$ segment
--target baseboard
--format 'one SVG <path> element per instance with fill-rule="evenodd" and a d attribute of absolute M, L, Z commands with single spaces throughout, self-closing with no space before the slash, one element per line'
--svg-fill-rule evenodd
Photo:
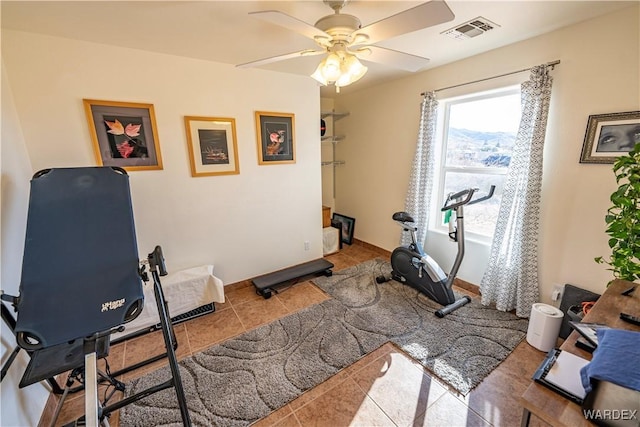
<path fill-rule="evenodd" d="M 352 244 L 355 245 L 361 246 L 369 250 L 379 253 L 381 256 L 385 257 L 390 258 L 391 254 L 391 252 L 374 245 L 354 238 Z"/>
<path fill-rule="evenodd" d="M 472 293 L 478 296 L 480 295 L 480 290 L 479 286 L 476 285 L 458 278 L 454 278 L 454 286 L 456 286 L 467 291 Z"/>

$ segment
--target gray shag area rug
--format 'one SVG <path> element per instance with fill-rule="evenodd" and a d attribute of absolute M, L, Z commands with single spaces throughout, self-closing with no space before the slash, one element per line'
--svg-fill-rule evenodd
<path fill-rule="evenodd" d="M 196 426 L 245 426 L 276 410 L 390 340 L 457 391 L 466 395 L 506 358 L 523 338 L 527 329 L 527 320 L 482 306 L 477 299 L 442 319 L 433 314 L 440 306 L 410 287 L 394 281 L 378 285 L 374 278 L 391 270 L 388 262 L 375 259 L 313 281 L 333 298 L 213 346 L 180 362 L 180 370 L 192 423 Z M 124 407 L 120 412 L 120 426 L 159 426 L 182 425 L 174 388 L 170 388 Z M 170 379 L 170 368 L 166 367 L 136 379 L 127 385 L 127 396 Z"/>

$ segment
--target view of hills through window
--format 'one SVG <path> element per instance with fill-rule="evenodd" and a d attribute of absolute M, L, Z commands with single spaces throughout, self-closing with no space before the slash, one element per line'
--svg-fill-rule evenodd
<path fill-rule="evenodd" d="M 474 167 L 494 167 L 505 168 L 509 165 L 515 141 L 516 132 L 486 132 L 464 129 L 450 128 L 448 134 L 446 162 L 447 166 Z"/>
<path fill-rule="evenodd" d="M 493 235 L 499 210 L 505 177 L 511 160 L 521 113 L 519 89 L 511 90 L 489 95 L 477 96 L 444 103 L 446 111 L 444 123 L 445 128 L 443 146 L 444 158 L 442 162 L 441 175 L 440 200 L 444 200 L 447 194 L 460 191 L 466 188 L 477 188 L 480 196 L 487 193 L 491 185 L 497 186 L 493 198 L 471 206 L 465 206 L 465 231 L 488 237 Z"/>

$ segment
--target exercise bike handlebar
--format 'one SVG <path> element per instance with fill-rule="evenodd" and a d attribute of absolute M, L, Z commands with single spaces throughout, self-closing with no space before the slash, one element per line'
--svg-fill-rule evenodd
<path fill-rule="evenodd" d="M 490 199 L 493 195 L 495 191 L 495 185 L 491 185 L 489 191 L 487 195 L 473 200 L 468 203 L 469 205 L 473 204 L 486 200 Z"/>
<path fill-rule="evenodd" d="M 444 211 L 456 209 L 458 207 L 469 203 L 474 193 L 478 189 L 474 188 L 469 188 L 454 194 L 449 194 L 446 200 L 444 205 L 441 209 L 444 213 Z M 462 197 L 465 199 L 460 200 Z"/>
<path fill-rule="evenodd" d="M 494 193 L 495 189 L 495 185 L 491 185 L 488 195 L 472 200 L 471 200 L 474 194 L 479 189 L 475 188 L 469 188 L 461 191 L 457 193 L 449 194 L 441 211 L 453 210 L 460 206 L 468 204 L 474 204 L 488 199 L 492 197 Z M 462 197 L 465 199 L 460 200 Z"/>

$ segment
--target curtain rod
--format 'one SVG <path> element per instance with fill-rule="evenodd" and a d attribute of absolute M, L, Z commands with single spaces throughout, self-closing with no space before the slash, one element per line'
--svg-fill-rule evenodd
<path fill-rule="evenodd" d="M 485 81 L 518 73 L 531 70 L 533 67 L 523 69 L 502 74 L 473 81 L 459 84 L 442 88 L 437 89 L 432 92 L 437 92 L 458 87 Z M 551 62 L 546 63 L 546 65 L 552 67 L 552 70 L 556 65 L 560 64 L 560 60 L 556 60 Z M 422 96 L 426 95 L 427 92 L 422 92 L 421 95 Z"/>

